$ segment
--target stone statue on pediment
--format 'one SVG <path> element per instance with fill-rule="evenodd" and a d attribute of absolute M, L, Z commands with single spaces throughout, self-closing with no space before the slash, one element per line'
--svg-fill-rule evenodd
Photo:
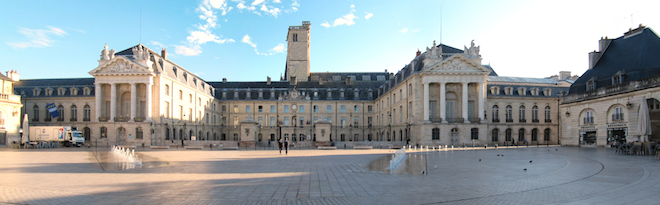
<path fill-rule="evenodd" d="M 140 44 L 132 49 L 133 54 L 133 58 L 136 60 L 142 60 L 149 59 L 149 55 L 147 49 L 141 44 Z"/>
<path fill-rule="evenodd" d="M 114 58 L 115 49 L 110 50 L 108 50 L 108 46 L 109 45 L 105 44 L 104 49 L 102 51 L 100 60 L 110 60 Z"/>
<path fill-rule="evenodd" d="M 475 46 L 474 40 L 471 41 L 471 46 L 472 47 L 468 48 L 464 46 L 464 55 L 469 58 L 480 58 L 481 56 L 479 52 L 480 52 L 480 46 Z"/>
<path fill-rule="evenodd" d="M 442 59 L 442 49 L 439 49 L 437 46 L 435 41 L 434 40 L 432 48 L 426 48 L 425 57 L 427 59 Z"/>

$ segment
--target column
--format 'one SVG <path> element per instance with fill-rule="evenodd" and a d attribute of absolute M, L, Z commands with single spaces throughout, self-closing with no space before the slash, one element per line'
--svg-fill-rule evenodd
<path fill-rule="evenodd" d="M 114 122 L 114 120 L 116 113 L 116 85 L 115 83 L 111 83 L 111 105 L 109 122 Z"/>
<path fill-rule="evenodd" d="M 102 103 L 102 84 L 100 83 L 96 83 L 95 86 L 95 102 L 96 100 L 95 109 L 95 115 L 96 119 L 94 119 L 94 122 L 99 122 L 99 118 L 101 117 Z"/>
<path fill-rule="evenodd" d="M 446 114 L 446 100 L 445 96 L 446 94 L 446 90 L 445 88 L 446 84 L 445 82 L 441 82 L 440 85 L 440 102 L 436 105 L 440 107 L 440 116 L 442 119 L 442 123 L 447 123 Z"/>
<path fill-rule="evenodd" d="M 486 120 L 484 116 L 485 108 L 484 96 L 486 95 L 484 85 L 485 87 L 485 83 L 479 82 L 481 83 L 477 83 L 477 87 L 478 103 L 478 117 L 481 118 L 481 122 L 485 124 Z"/>
<path fill-rule="evenodd" d="M 131 109 L 129 122 L 134 122 L 134 120 L 136 117 L 136 110 L 137 94 L 136 83 L 132 83 L 130 84 L 131 88 Z"/>
<path fill-rule="evenodd" d="M 146 111 L 146 121 L 149 122 L 153 122 L 151 116 L 152 118 L 152 94 L 153 80 L 151 77 L 146 85 L 146 103 L 145 107 Z"/>
<path fill-rule="evenodd" d="M 424 94 L 423 103 L 424 106 L 423 110 L 424 122 L 429 122 L 429 83 L 423 83 Z"/>
<path fill-rule="evenodd" d="M 464 122 L 467 123 L 469 123 L 468 116 L 468 84 L 469 83 L 465 82 L 460 83 L 462 84 L 462 117 L 464 118 Z"/>

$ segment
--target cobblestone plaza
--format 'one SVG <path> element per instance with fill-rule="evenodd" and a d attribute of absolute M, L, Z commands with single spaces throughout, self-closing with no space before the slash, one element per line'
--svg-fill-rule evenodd
<path fill-rule="evenodd" d="M 0 149 L 0 204 L 268 204 L 646 204 L 660 204 L 660 161 L 650 156 L 616 155 L 613 149 L 552 146 L 470 150 L 409 152 L 403 174 L 392 174 L 379 170 L 379 163 L 388 161 L 394 150 L 384 149 L 362 150 L 291 150 L 287 156 L 275 150 L 249 150 L 227 151 L 207 150 L 186 151 L 173 149 L 160 151 L 138 148 L 137 152 L 144 161 L 144 167 L 122 170 L 103 159 L 110 156 L 104 148 L 95 153 L 93 148 L 70 148 L 43 150 Z"/>

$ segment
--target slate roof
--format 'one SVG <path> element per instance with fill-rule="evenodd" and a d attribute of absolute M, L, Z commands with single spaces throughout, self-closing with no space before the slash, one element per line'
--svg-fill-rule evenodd
<path fill-rule="evenodd" d="M 571 87 L 569 93 L 572 94 L 581 93 L 586 91 L 586 84 L 590 79 L 595 79 L 596 83 L 596 89 L 611 86 L 612 82 L 611 78 L 619 71 L 624 72 L 623 79 L 623 83 L 639 80 L 660 75 L 660 38 L 649 28 L 644 28 L 641 32 L 627 38 L 623 36 L 612 40 L 608 47 L 604 50 L 600 59 L 593 68 L 586 71 Z"/>
<path fill-rule="evenodd" d="M 377 88 L 381 85 L 383 81 L 356 81 L 348 85 L 344 81 L 340 82 L 325 82 L 321 85 L 315 81 L 300 82 L 296 85 L 292 85 L 287 81 L 274 81 L 269 85 L 265 82 L 208 82 L 216 89 L 215 98 L 221 100 L 270 100 L 277 99 L 279 96 L 289 92 L 293 88 L 300 92 L 304 92 L 304 94 L 309 96 L 311 100 L 374 100 L 377 96 Z M 358 89 L 358 97 L 355 98 L 354 90 Z M 340 92 L 344 90 L 344 97 L 340 99 Z M 263 98 L 258 97 L 260 89 L 262 92 Z M 238 98 L 234 98 L 234 92 L 238 92 Z M 327 98 L 327 92 L 331 92 L 331 98 Z M 372 93 L 372 97 L 368 97 L 369 89 Z M 250 92 L 250 98 L 247 97 L 248 87 Z M 270 96 L 271 90 L 274 91 L 274 96 Z M 312 96 L 315 91 L 317 92 L 317 97 Z M 226 98 L 221 94 L 226 91 Z"/>
<path fill-rule="evenodd" d="M 490 82 L 499 82 L 520 83 L 529 83 L 544 84 L 555 85 L 559 84 L 559 82 L 555 80 L 547 78 L 536 78 L 520 77 L 516 77 L 496 76 L 489 76 L 491 75 L 487 76 L 487 81 Z"/>
<path fill-rule="evenodd" d="M 487 97 L 518 97 L 541 98 L 558 98 L 564 95 L 566 95 L 569 89 L 568 87 L 541 86 L 517 85 L 513 85 L 499 84 L 497 85 L 487 85 Z M 495 95 L 491 93 L 490 88 L 493 87 L 499 87 L 500 91 L 499 95 Z M 505 95 L 504 88 L 508 87 L 512 87 L 513 91 L 512 95 Z M 534 88 L 539 88 L 539 96 L 532 96 L 530 90 Z M 526 88 L 526 95 L 519 95 L 517 90 L 522 87 Z M 550 96 L 543 95 L 543 90 L 547 88 L 551 88 L 551 92 Z"/>
<path fill-rule="evenodd" d="M 92 97 L 95 95 L 95 91 L 94 78 L 71 78 L 67 79 L 31 79 L 21 80 L 14 83 L 15 94 L 21 95 L 22 92 L 24 92 L 26 98 L 34 97 Z M 52 96 L 45 96 L 45 88 L 49 87 L 54 90 Z M 41 95 L 38 96 L 34 96 L 33 90 L 34 88 L 42 89 Z M 83 95 L 83 88 L 88 87 L 91 91 L 90 95 Z M 57 95 L 57 89 L 61 87 L 65 89 L 64 95 Z M 72 95 L 71 90 L 72 87 L 76 87 L 79 91 L 78 91 L 77 95 Z"/>

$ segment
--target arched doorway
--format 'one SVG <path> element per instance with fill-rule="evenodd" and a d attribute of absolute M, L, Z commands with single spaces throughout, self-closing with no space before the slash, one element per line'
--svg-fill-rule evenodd
<path fill-rule="evenodd" d="M 457 128 L 453 128 L 451 131 L 451 144 L 455 146 L 458 146 L 459 144 L 459 133 Z"/>
<path fill-rule="evenodd" d="M 121 143 L 125 142 L 126 138 L 126 129 L 122 127 L 121 127 L 117 129 L 117 136 L 116 140 L 117 139 L 116 143 L 119 144 L 123 144 Z"/>

